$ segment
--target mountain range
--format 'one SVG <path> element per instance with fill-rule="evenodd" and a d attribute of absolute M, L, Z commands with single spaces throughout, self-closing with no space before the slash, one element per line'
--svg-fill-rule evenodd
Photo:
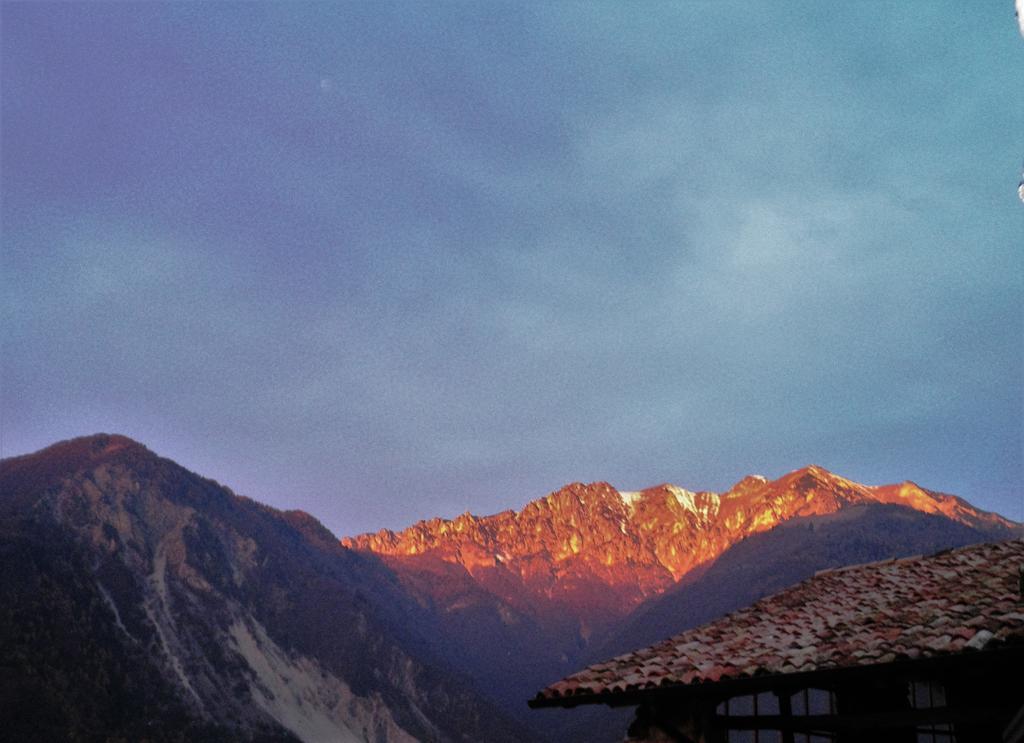
<path fill-rule="evenodd" d="M 774 480 L 747 475 L 724 493 L 690 490 L 669 483 L 638 491 L 619 491 L 606 482 L 571 484 L 515 511 L 480 517 L 466 513 L 456 518 L 422 521 L 398 533 L 386 530 L 342 540 L 345 545 L 362 553 L 379 555 L 423 605 L 445 617 L 444 628 L 455 637 L 479 637 L 479 642 L 463 643 L 457 666 L 513 715 L 532 691 L 587 664 L 658 640 L 744 605 L 827 567 L 920 553 L 1018 534 L 1019 526 L 1000 516 L 977 509 L 958 497 L 921 488 L 913 482 L 867 487 L 812 464 Z M 536 729 L 550 730 L 566 717 L 555 712 Z M 522 721 L 535 723 L 547 712 L 534 711 Z M 559 731 L 560 740 L 572 737 L 567 729 Z M 736 575 L 717 577 L 727 569 Z"/>
<path fill-rule="evenodd" d="M 524 702 L 541 687 L 593 660 L 640 646 L 720 615 L 827 567 L 1019 536 L 1021 525 L 910 482 L 870 488 L 811 465 L 776 479 L 746 477 L 722 494 L 665 485 L 624 493 L 605 483 L 571 484 L 516 511 L 424 521 L 405 529 L 338 539 L 308 513 L 270 509 L 160 457 L 128 438 L 101 433 L 0 462 L 0 715 L 16 740 L 391 740 L 484 741 L 600 739 L 595 730 L 620 732 L 600 710 L 582 715 L 528 710 Z"/>

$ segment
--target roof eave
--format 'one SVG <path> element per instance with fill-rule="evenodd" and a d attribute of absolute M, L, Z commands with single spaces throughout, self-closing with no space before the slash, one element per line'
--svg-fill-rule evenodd
<path fill-rule="evenodd" d="M 885 663 L 824 668 L 786 673 L 775 673 L 685 684 L 671 684 L 649 688 L 547 697 L 538 696 L 528 701 L 529 708 L 573 707 L 589 704 L 604 704 L 611 707 L 630 706 L 668 696 L 705 697 L 709 696 L 724 697 L 773 689 L 789 687 L 796 689 L 814 686 L 815 682 L 827 677 L 834 682 L 838 675 L 843 682 L 880 673 L 911 678 L 925 672 L 947 668 L 954 668 L 979 659 L 1013 664 L 1024 663 L 1024 640 L 1010 643 L 1004 643 L 981 650 L 969 650 L 923 658 L 898 660 Z"/>

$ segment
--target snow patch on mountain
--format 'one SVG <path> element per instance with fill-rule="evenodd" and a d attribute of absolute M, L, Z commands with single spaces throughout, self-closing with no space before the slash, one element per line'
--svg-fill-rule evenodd
<path fill-rule="evenodd" d="M 642 499 L 643 493 L 640 491 L 619 491 L 619 495 L 625 505 L 631 508 L 634 508 L 638 502 Z"/>
<path fill-rule="evenodd" d="M 679 505 L 686 510 L 699 516 L 704 520 L 712 518 L 717 514 L 720 506 L 720 497 L 713 493 L 703 493 L 699 494 L 674 485 L 668 485 L 667 488 L 672 494 Z"/>
<path fill-rule="evenodd" d="M 699 509 L 696 502 L 696 494 L 683 488 L 673 485 L 668 485 L 667 488 L 675 498 L 678 504 L 685 509 L 692 512 L 697 513 Z"/>

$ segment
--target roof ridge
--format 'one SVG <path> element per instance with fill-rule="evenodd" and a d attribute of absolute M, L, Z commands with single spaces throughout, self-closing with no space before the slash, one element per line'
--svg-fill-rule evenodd
<path fill-rule="evenodd" d="M 873 561 L 826 568 L 816 571 L 810 579 L 829 574 L 865 568 L 915 560 L 927 556 L 923 554 L 903 557 L 891 557 Z"/>
<path fill-rule="evenodd" d="M 1012 539 L 977 542 L 972 544 L 946 548 L 930 553 L 922 553 L 910 556 L 892 557 L 866 562 L 821 569 L 815 572 L 812 577 L 816 577 L 827 574 L 876 566 L 909 562 L 917 560 L 934 558 L 955 553 L 1019 541 L 1024 543 L 1024 537 L 1016 537 Z"/>

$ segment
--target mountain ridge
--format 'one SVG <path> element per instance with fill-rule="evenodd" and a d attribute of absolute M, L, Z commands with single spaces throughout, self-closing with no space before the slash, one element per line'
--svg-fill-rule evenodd
<path fill-rule="evenodd" d="M 862 485 L 815 465 L 804 466 L 771 481 L 761 476 L 746 476 L 725 492 L 692 491 L 667 482 L 637 491 L 619 491 L 607 482 L 571 483 L 516 510 L 507 510 L 484 517 L 467 512 L 452 519 L 434 518 L 420 521 L 402 530 L 381 530 L 342 539 L 342 544 L 354 550 L 374 553 L 395 564 L 426 557 L 461 566 L 484 585 L 496 583 L 495 570 L 518 581 L 529 600 L 506 591 L 502 597 L 513 604 L 544 602 L 566 603 L 587 614 L 587 605 L 621 616 L 653 595 L 661 593 L 692 570 L 714 558 L 739 539 L 795 517 L 831 513 L 859 503 L 900 504 L 924 513 L 935 513 L 970 526 L 1000 530 L 1014 529 L 1015 522 L 976 508 L 959 497 L 926 489 L 912 482 L 872 486 Z M 581 583 L 597 581 L 602 587 L 601 596 L 588 595 Z M 614 569 L 623 563 L 630 566 L 628 576 Z"/>

